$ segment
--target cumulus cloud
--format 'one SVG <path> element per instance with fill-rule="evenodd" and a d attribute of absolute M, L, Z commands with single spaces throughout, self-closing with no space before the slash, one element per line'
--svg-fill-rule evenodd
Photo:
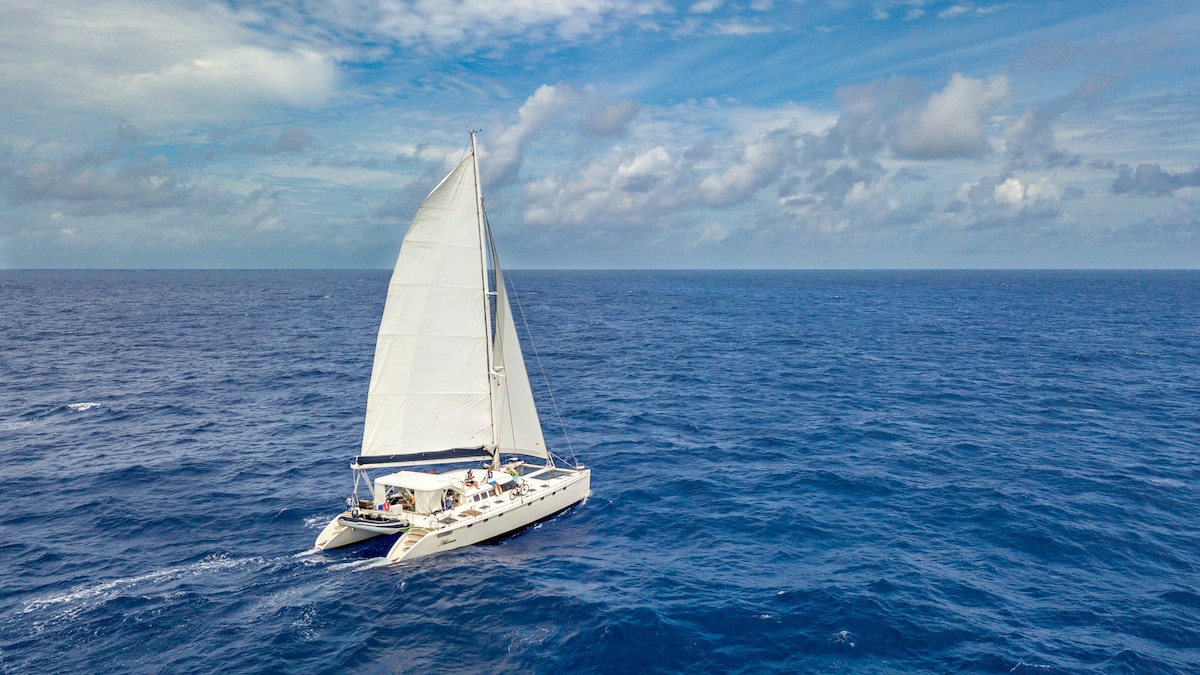
<path fill-rule="evenodd" d="M 643 224 L 677 223 L 704 209 L 727 209 L 752 201 L 755 195 L 780 181 L 796 155 L 798 135 L 787 129 L 773 129 L 744 142 L 715 146 L 708 142 L 702 152 L 675 151 L 659 145 L 642 150 L 614 147 L 592 158 L 584 165 L 550 173 L 526 184 L 524 222 L 544 227 L 603 223 L 610 227 L 632 227 Z M 729 227 L 706 227 L 702 240 L 715 243 L 731 236 Z"/>
<path fill-rule="evenodd" d="M 988 134 L 995 110 L 1008 99 L 1008 81 L 1002 74 L 978 79 L 955 73 L 940 90 L 929 93 L 918 79 L 891 78 L 839 89 L 840 114 L 822 132 L 794 117 L 789 120 L 754 117 L 759 131 L 724 137 L 700 134 L 689 148 L 660 143 L 643 144 L 643 133 L 667 123 L 664 119 L 644 119 L 641 126 L 625 126 L 629 144 L 601 149 L 525 181 L 524 223 L 550 229 L 580 225 L 611 228 L 664 227 L 673 222 L 676 233 L 693 232 L 693 243 L 730 241 L 754 226 L 749 212 L 757 211 L 765 223 L 799 219 L 828 232 L 849 233 L 859 225 L 874 226 L 895 219 L 916 223 L 923 217 L 935 218 L 938 208 L 931 195 L 930 174 L 919 167 L 949 159 L 976 158 L 992 152 Z M 1062 191 L 1046 178 L 1011 175 L 977 184 L 958 209 L 964 214 L 1045 213 L 1061 200 Z M 515 122 L 500 138 L 509 152 L 496 151 L 501 158 L 518 158 L 531 140 L 588 105 L 589 91 L 546 85 L 524 103 Z M 624 121 L 634 106 L 595 106 L 591 108 Z M 711 212 L 736 213 L 737 227 L 724 221 L 714 228 Z M 684 124 L 694 110 L 673 110 L 670 124 Z M 775 206 L 758 198 L 765 190 L 775 193 Z M 688 229 L 693 218 L 706 226 Z M 500 165 L 511 167 L 517 163 L 509 159 Z M 951 189 L 942 198 L 954 198 Z"/>
<path fill-rule="evenodd" d="M 873 161 L 866 160 L 850 165 L 841 165 L 828 172 L 823 172 L 813 176 L 813 183 L 810 195 L 818 205 L 826 209 L 841 209 L 846 203 L 848 199 L 852 201 L 861 199 L 885 176 L 885 171 L 881 165 Z"/>
<path fill-rule="evenodd" d="M 627 100 L 608 100 L 593 87 L 577 88 L 561 83 L 554 85 L 543 85 L 527 98 L 518 111 L 516 122 L 490 135 L 487 145 L 489 181 L 497 185 L 509 184 L 516 179 L 525 151 L 535 140 L 552 129 L 560 129 L 565 125 L 576 125 L 588 136 L 595 138 L 610 138 L 624 135 L 630 122 L 637 114 L 640 108 L 635 101 Z"/>
<path fill-rule="evenodd" d="M 1002 183 L 996 185 L 993 189 L 993 197 L 995 202 L 1006 204 L 1012 206 L 1019 207 L 1024 198 L 1025 192 L 1024 187 L 1018 179 L 1014 178 L 1008 178 Z"/>
<path fill-rule="evenodd" d="M 1169 195 L 1182 188 L 1200 186 L 1200 167 L 1191 171 L 1176 173 L 1162 169 L 1158 164 L 1143 163 L 1132 169 L 1127 165 L 1119 165 L 1117 175 L 1110 187 L 1112 192 L 1118 194 L 1129 194 L 1141 196 L 1158 196 Z"/>
<path fill-rule="evenodd" d="M 826 134 L 812 136 L 804 147 L 807 154 L 814 159 L 834 159 L 846 156 L 859 159 L 872 159 L 887 147 L 898 157 L 917 160 L 975 158 L 993 151 L 986 134 L 990 115 L 1008 99 L 1009 89 L 1006 75 L 994 75 L 982 80 L 955 73 L 942 91 L 926 96 L 922 83 L 916 79 L 896 77 L 838 89 L 837 97 L 842 109 L 837 122 Z"/>
<path fill-rule="evenodd" d="M 984 80 L 974 79 L 955 72 L 943 91 L 933 95 L 920 110 L 908 114 L 903 118 L 891 143 L 898 156 L 921 159 L 948 159 L 980 156 L 993 150 L 986 137 L 986 125 L 989 113 L 999 104 L 1007 100 L 1009 92 L 1007 76 L 994 75 Z"/>
<path fill-rule="evenodd" d="M 790 131 L 779 129 L 765 134 L 745 146 L 737 160 L 720 173 L 709 174 L 698 185 L 698 194 L 703 203 L 717 207 L 727 206 L 741 201 L 780 178 L 782 170 L 789 160 L 795 156 L 797 139 Z"/>
<path fill-rule="evenodd" d="M 841 110 L 835 125 L 824 134 L 812 134 L 806 139 L 805 152 L 813 160 L 838 159 L 846 156 L 859 159 L 873 159 L 887 146 L 894 135 L 897 120 L 908 111 L 920 105 L 923 93 L 921 82 L 913 78 L 895 77 L 863 84 L 843 87 L 835 91 Z"/>
<path fill-rule="evenodd" d="M 578 96 L 575 90 L 567 84 L 554 85 L 542 85 L 530 96 L 518 110 L 518 119 L 516 123 L 500 130 L 490 138 L 488 145 L 488 169 L 491 183 L 502 185 L 514 181 L 519 170 L 523 151 L 546 126 L 557 122 L 560 116 L 569 109 Z"/>
<path fill-rule="evenodd" d="M 959 191 L 960 200 L 971 207 L 976 214 L 994 212 L 998 210 L 1009 213 L 1058 212 L 1066 191 L 1049 176 L 1027 177 L 1023 181 L 1020 177 L 1009 175 L 997 177 L 986 177 L 973 184 L 963 184 Z M 953 208 L 954 211 L 963 211 L 962 204 Z"/>
<path fill-rule="evenodd" d="M 609 103 L 603 105 L 582 123 L 583 130 L 590 135 L 602 137 L 613 137 L 625 135 L 629 123 L 641 108 L 635 101 L 627 99 Z"/>
<path fill-rule="evenodd" d="M 0 177 L 0 191 L 10 203 L 17 205 L 42 201 L 54 202 L 60 211 L 75 215 L 94 215 L 182 206 L 187 200 L 186 182 L 179 172 L 170 167 L 163 156 L 154 156 L 145 161 L 123 163 L 112 168 L 94 158 L 69 158 L 63 162 L 33 161 L 17 168 L 7 167 Z"/>
<path fill-rule="evenodd" d="M 525 223 L 554 227 L 591 223 L 612 223 L 622 221 L 633 225 L 664 214 L 694 195 L 694 188 L 687 188 L 689 170 L 685 162 L 674 156 L 664 148 L 657 146 L 641 152 L 613 148 L 570 173 L 554 172 L 525 185 L 525 194 L 528 201 L 524 214 Z"/>
<path fill-rule="evenodd" d="M 58 161 L 32 158 L 0 166 L 0 193 L 10 205 L 48 204 L 56 213 L 82 217 L 93 217 L 118 214 L 160 213 L 166 210 L 185 210 L 191 213 L 212 215 L 232 212 L 245 198 L 210 185 L 198 184 L 186 172 L 174 166 L 162 155 L 124 152 L 125 148 L 116 145 L 111 151 L 68 156 Z"/>

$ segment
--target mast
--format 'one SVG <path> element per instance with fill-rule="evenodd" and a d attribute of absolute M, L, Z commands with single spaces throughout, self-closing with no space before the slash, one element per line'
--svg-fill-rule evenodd
<path fill-rule="evenodd" d="M 479 169 L 476 139 L 477 131 L 471 131 L 471 152 L 475 177 L 476 199 L 476 211 L 481 263 L 480 269 L 483 280 L 484 299 L 483 306 L 485 330 L 487 341 L 486 355 L 489 386 L 489 406 L 492 417 L 490 450 L 493 454 L 493 465 L 498 464 L 499 450 L 499 443 L 495 421 L 495 387 L 494 347 L 495 341 L 492 331 L 491 303 L 490 298 L 492 294 L 487 273 L 488 245 L 485 228 L 484 209 Z"/>

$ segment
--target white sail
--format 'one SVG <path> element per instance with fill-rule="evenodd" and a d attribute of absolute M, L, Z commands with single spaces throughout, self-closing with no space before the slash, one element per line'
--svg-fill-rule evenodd
<path fill-rule="evenodd" d="M 496 312 L 496 343 L 494 364 L 499 374 L 497 378 L 495 409 L 498 443 L 501 451 L 543 458 L 548 457 L 543 434 L 518 339 L 502 273 L 497 268 L 496 277 L 497 307 Z"/>
<path fill-rule="evenodd" d="M 367 458 L 398 462 L 488 456 L 487 452 L 452 453 L 493 444 L 491 398 L 489 394 L 488 354 L 489 344 L 479 222 L 476 175 L 473 156 L 468 156 L 433 190 L 420 207 L 405 237 L 390 284 L 379 332 L 369 390 L 360 462 Z"/>

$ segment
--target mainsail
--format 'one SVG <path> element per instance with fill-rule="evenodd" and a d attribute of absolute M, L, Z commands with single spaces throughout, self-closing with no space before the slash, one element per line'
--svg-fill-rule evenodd
<path fill-rule="evenodd" d="M 474 150 L 425 198 L 404 238 L 391 281 L 380 327 L 369 390 L 362 448 L 356 465 L 421 464 L 492 457 L 496 450 L 546 458 L 547 454 L 504 285 L 495 260 L 496 316 L 493 339 L 487 285 L 484 224 Z"/>

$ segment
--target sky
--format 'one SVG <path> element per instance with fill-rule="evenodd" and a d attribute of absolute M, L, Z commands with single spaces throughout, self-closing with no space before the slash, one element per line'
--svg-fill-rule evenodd
<path fill-rule="evenodd" d="M 469 146 L 469 130 L 478 130 L 483 191 L 501 259 L 507 268 L 1200 268 L 1200 4 L 1193 2 L 882 0 L 655 0 L 186 0 L 5 0 L 0 5 L 0 268 L 391 268 L 414 209 Z"/>

